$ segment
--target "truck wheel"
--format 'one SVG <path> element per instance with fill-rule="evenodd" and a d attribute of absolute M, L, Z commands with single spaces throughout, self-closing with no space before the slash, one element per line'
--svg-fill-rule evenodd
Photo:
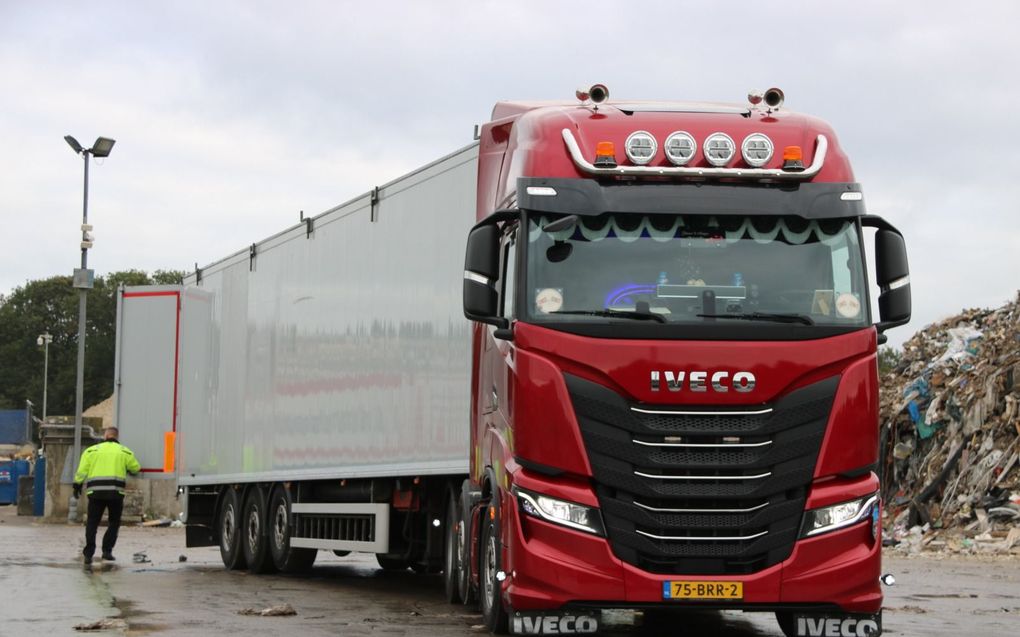
<path fill-rule="evenodd" d="M 396 558 L 381 554 L 376 554 L 377 561 L 380 567 L 386 571 L 394 572 L 407 570 L 409 566 L 408 561 L 403 558 Z"/>
<path fill-rule="evenodd" d="M 240 499 L 235 489 L 227 487 L 221 500 L 217 518 L 217 526 L 221 558 L 225 567 L 232 570 L 242 569 L 246 567 L 246 563 L 241 545 L 241 512 Z"/>
<path fill-rule="evenodd" d="M 306 548 L 292 548 L 290 542 L 292 533 L 291 520 L 291 499 L 287 489 L 278 485 L 274 490 L 270 501 L 269 512 L 270 516 L 269 543 L 272 560 L 276 568 L 282 572 L 289 573 L 305 571 L 312 567 L 317 555 L 317 550 Z"/>
<path fill-rule="evenodd" d="M 466 486 L 462 488 L 459 500 L 460 525 L 458 529 L 458 541 L 460 546 L 461 562 L 461 568 L 459 576 L 459 595 L 464 606 L 473 606 L 477 601 L 477 592 L 471 580 L 471 537 L 472 509 L 471 500 Z"/>
<path fill-rule="evenodd" d="M 460 540 L 461 517 L 457 498 L 451 492 L 448 498 L 444 534 L 444 566 L 443 570 L 444 590 L 447 601 L 452 604 L 462 601 L 460 595 L 460 580 L 463 569 L 463 544 Z"/>
<path fill-rule="evenodd" d="M 249 490 L 243 510 L 242 545 L 245 559 L 248 565 L 248 570 L 252 573 L 259 574 L 273 572 L 275 568 L 270 550 L 266 529 L 268 520 L 265 509 L 264 499 L 260 488 L 254 487 Z"/>
<path fill-rule="evenodd" d="M 780 628 L 786 637 L 797 637 L 796 628 L 793 613 L 788 611 L 776 611 L 775 616 Z"/>
<path fill-rule="evenodd" d="M 498 490 L 493 494 L 493 499 L 483 512 L 484 518 L 482 532 L 480 558 L 480 588 L 481 608 L 484 625 L 494 634 L 505 634 L 508 629 L 508 614 L 502 603 L 502 582 L 498 575 L 502 572 L 502 550 L 500 530 L 500 519 L 498 501 L 499 495 Z"/>

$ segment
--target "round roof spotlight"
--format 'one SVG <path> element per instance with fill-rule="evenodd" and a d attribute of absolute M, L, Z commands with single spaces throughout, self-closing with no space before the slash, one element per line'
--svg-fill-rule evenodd
<path fill-rule="evenodd" d="M 589 89 L 585 88 L 576 88 L 575 93 L 576 99 L 581 102 L 587 102 L 590 98 Z"/>
<path fill-rule="evenodd" d="M 744 160 L 748 165 L 756 168 L 764 166 L 772 158 L 774 150 L 774 146 L 771 140 L 763 134 L 759 133 L 752 133 L 743 140 L 741 147 L 741 153 Z"/>
<path fill-rule="evenodd" d="M 724 166 L 731 161 L 735 153 L 735 143 L 729 136 L 721 132 L 716 132 L 707 137 L 704 142 L 703 150 L 706 160 L 712 165 L 718 167 Z"/>
<path fill-rule="evenodd" d="M 764 92 L 763 99 L 764 103 L 771 109 L 779 109 L 784 102 L 785 97 L 784 93 L 781 89 L 773 87 Z"/>
<path fill-rule="evenodd" d="M 763 98 L 763 92 L 758 89 L 753 89 L 748 92 L 747 98 L 749 102 L 752 106 L 758 106 L 762 102 Z"/>
<path fill-rule="evenodd" d="M 669 135 L 664 144 L 664 151 L 669 161 L 676 166 L 683 166 L 690 162 L 696 152 L 697 144 L 693 136 L 684 131 L 677 131 Z"/>
<path fill-rule="evenodd" d="M 645 165 L 651 162 L 655 156 L 657 149 L 657 143 L 654 137 L 649 133 L 645 131 L 635 131 L 629 135 L 625 143 L 625 151 L 628 158 L 634 165 Z"/>
<path fill-rule="evenodd" d="M 588 91 L 589 99 L 595 104 L 600 104 L 608 100 L 609 94 L 609 89 L 603 84 L 593 84 Z"/>

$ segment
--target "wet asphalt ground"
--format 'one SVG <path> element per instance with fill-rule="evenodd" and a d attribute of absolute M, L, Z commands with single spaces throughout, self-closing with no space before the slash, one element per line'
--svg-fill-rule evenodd
<path fill-rule="evenodd" d="M 310 576 L 257 576 L 223 569 L 217 548 L 185 549 L 183 529 L 123 527 L 113 563 L 97 562 L 90 573 L 84 570 L 80 558 L 83 529 L 62 524 L 43 524 L 15 516 L 13 507 L 0 507 L 0 636 L 124 635 L 259 635 L 428 636 L 485 635 L 478 612 L 443 601 L 441 577 L 382 572 L 371 555 L 353 555 L 341 558 L 322 552 Z M 981 637 L 1020 636 L 1020 559 L 886 558 L 884 570 L 897 576 L 897 585 L 886 589 L 885 634 L 909 636 L 973 635 Z M 771 614 L 725 612 L 684 616 L 646 627 L 639 613 L 614 614 L 610 634 L 740 637 L 782 636 Z M 289 617 L 242 616 L 237 613 L 247 608 L 261 609 L 287 603 L 299 613 Z M 121 627 L 93 633 L 77 632 L 73 626 L 108 618 Z M 144 551 L 150 562 L 133 563 L 132 554 Z"/>

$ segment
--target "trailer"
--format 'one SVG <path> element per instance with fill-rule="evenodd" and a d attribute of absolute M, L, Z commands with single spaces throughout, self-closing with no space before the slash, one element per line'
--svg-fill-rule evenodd
<path fill-rule="evenodd" d="M 188 546 L 219 545 L 226 566 L 259 572 L 307 568 L 317 550 L 373 552 L 385 568 L 439 569 L 441 557 L 437 519 L 442 517 L 447 498 L 467 476 L 470 381 L 470 325 L 463 317 L 460 298 L 464 238 L 474 222 L 478 144 L 474 144 L 192 273 L 180 286 L 126 287 L 119 292 L 114 416 L 125 444 L 134 449 L 148 478 L 176 478 L 187 507 Z"/>

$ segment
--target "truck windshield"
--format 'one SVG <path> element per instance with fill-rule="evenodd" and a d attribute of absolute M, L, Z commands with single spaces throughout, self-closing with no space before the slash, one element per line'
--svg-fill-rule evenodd
<path fill-rule="evenodd" d="M 663 323 L 685 323 L 763 321 L 809 326 L 863 326 L 869 324 L 862 258 L 857 227 L 852 219 L 809 220 L 798 217 L 610 214 L 564 220 L 563 215 L 532 215 L 529 219 L 525 321 L 617 322 L 628 319 L 643 320 L 652 326 Z M 558 219 L 550 231 L 544 229 Z"/>

